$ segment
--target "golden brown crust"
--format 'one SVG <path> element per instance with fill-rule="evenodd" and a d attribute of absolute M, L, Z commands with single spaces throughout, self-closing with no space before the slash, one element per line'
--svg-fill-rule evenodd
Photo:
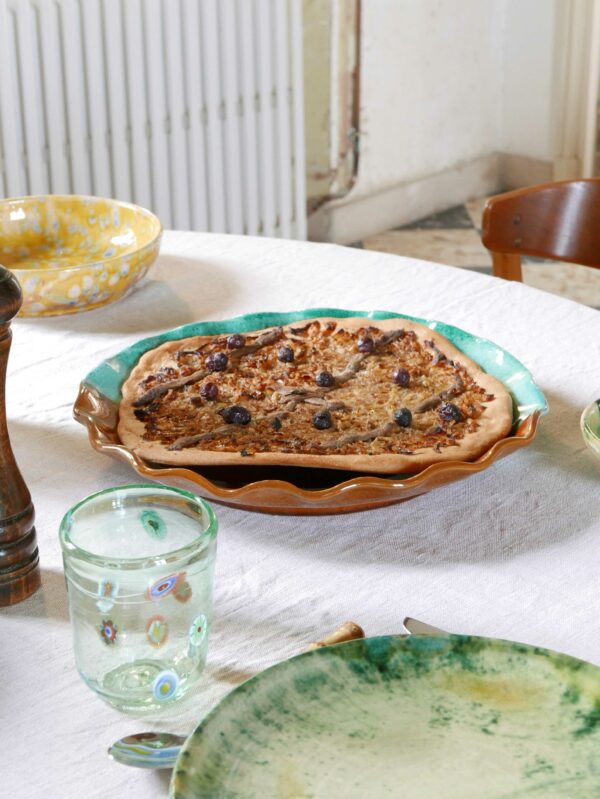
<path fill-rule="evenodd" d="M 483 412 L 477 415 L 475 429 L 452 441 L 452 445 L 421 447 L 410 454 L 399 452 L 347 452 L 326 451 L 307 452 L 279 451 L 253 451 L 250 457 L 241 457 L 240 447 L 227 450 L 212 449 L 202 442 L 179 449 L 171 449 L 173 442 L 164 443 L 158 440 L 145 440 L 146 425 L 136 414 L 134 403 L 143 393 L 140 383 L 166 366 L 177 365 L 175 353 L 208 345 L 218 337 L 193 337 L 164 344 L 144 354 L 123 386 L 118 433 L 123 444 L 146 460 L 171 465 L 221 465 L 225 464 L 288 465 L 341 469 L 364 472 L 396 474 L 419 471 L 432 464 L 445 461 L 473 461 L 485 453 L 491 445 L 508 434 L 512 426 L 513 413 L 511 397 L 499 381 L 487 374 L 443 337 L 428 327 L 402 319 L 372 320 L 363 318 L 323 319 L 307 320 L 288 326 L 284 329 L 303 327 L 310 321 L 319 322 L 322 327 L 328 324 L 335 331 L 355 332 L 368 327 L 375 328 L 383 334 L 402 328 L 406 331 L 414 331 L 419 342 L 432 341 L 431 351 L 441 353 L 460 370 L 464 369 L 483 394 L 494 395 L 491 399 L 482 402 Z M 318 431 L 314 431 L 316 441 L 320 441 Z M 363 407 L 369 407 L 363 397 Z M 177 368 L 172 374 L 177 378 Z"/>

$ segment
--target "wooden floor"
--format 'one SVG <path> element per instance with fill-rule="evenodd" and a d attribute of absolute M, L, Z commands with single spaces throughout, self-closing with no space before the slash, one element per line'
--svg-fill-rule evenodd
<path fill-rule="evenodd" d="M 487 198 L 483 197 L 401 227 L 369 237 L 352 245 L 366 249 L 394 253 L 491 274 L 491 257 L 480 240 L 481 214 Z M 600 271 L 576 265 L 523 257 L 524 282 L 529 285 L 600 309 Z"/>

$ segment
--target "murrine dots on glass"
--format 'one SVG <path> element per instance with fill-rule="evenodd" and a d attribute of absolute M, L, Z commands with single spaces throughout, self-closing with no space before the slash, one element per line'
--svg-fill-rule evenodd
<path fill-rule="evenodd" d="M 191 598 L 192 594 L 192 590 L 191 586 L 187 581 L 182 579 L 175 588 L 173 593 L 174 597 L 178 602 L 185 603 Z"/>
<path fill-rule="evenodd" d="M 109 619 L 110 620 L 103 620 L 99 628 L 99 631 L 102 638 L 107 645 L 114 644 L 117 638 L 118 629 L 116 625 L 113 621 Z"/>
<path fill-rule="evenodd" d="M 202 614 L 194 619 L 189 628 L 189 646 L 188 653 L 190 657 L 195 657 L 199 652 L 199 650 L 207 635 L 208 631 L 208 623 L 206 617 Z"/>
<path fill-rule="evenodd" d="M 150 645 L 156 648 L 161 647 L 166 641 L 168 637 L 168 623 L 164 617 L 157 615 L 149 619 L 146 625 L 146 633 L 147 639 Z"/>
<path fill-rule="evenodd" d="M 182 577 L 182 575 L 172 575 L 159 579 L 149 587 L 148 594 L 151 599 L 159 599 L 171 593 L 175 589 Z"/>
<path fill-rule="evenodd" d="M 164 521 L 156 511 L 152 510 L 145 510 L 140 513 L 140 520 L 145 530 L 152 537 L 161 540 L 165 539 L 167 535 L 167 527 Z"/>
<path fill-rule="evenodd" d="M 158 674 L 153 684 L 153 692 L 154 698 L 158 701 L 164 701 L 172 697 L 176 692 L 178 685 L 178 678 L 176 673 L 170 670 L 166 670 Z"/>
<path fill-rule="evenodd" d="M 97 594 L 98 598 L 96 605 L 99 611 L 106 613 L 113 607 L 117 593 L 117 583 L 112 580 L 104 579 L 99 582 Z"/>

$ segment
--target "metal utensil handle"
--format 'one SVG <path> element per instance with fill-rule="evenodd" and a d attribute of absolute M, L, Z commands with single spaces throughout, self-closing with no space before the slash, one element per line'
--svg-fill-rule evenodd
<path fill-rule="evenodd" d="M 332 633 L 321 640 L 312 643 L 307 647 L 307 651 L 348 641 L 364 638 L 366 637 L 365 633 L 362 627 L 354 622 L 350 621 L 344 623 Z M 406 617 L 403 624 L 406 635 L 449 635 L 446 631 L 410 617 Z"/>
<path fill-rule="evenodd" d="M 344 623 L 332 633 L 321 640 L 312 643 L 308 646 L 306 651 L 308 651 L 348 641 L 365 638 L 365 633 L 362 627 L 351 621 Z"/>
<path fill-rule="evenodd" d="M 446 636 L 450 634 L 448 632 L 411 617 L 406 617 L 404 620 L 403 625 L 406 632 L 413 635 Z"/>

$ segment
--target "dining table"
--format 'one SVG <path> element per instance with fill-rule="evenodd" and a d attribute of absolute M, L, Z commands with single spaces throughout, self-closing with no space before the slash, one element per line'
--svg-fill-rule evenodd
<path fill-rule="evenodd" d="M 122 300 L 90 312 L 52 317 L 15 319 L 7 380 L 7 415 L 13 450 L 35 504 L 42 587 L 22 603 L 0 609 L 0 795 L 30 799 L 104 799 L 115 796 L 140 799 L 168 796 L 169 772 L 129 768 L 107 758 L 107 747 L 117 738 L 146 729 L 188 733 L 231 690 L 257 672 L 298 653 L 349 619 L 361 625 L 368 636 L 401 632 L 404 616 L 412 616 L 452 632 L 514 640 L 559 651 L 600 665 L 600 502 L 600 464 L 585 447 L 578 422 L 583 408 L 600 394 L 600 314 L 596 310 L 524 285 L 445 265 L 331 244 L 193 232 L 165 231 L 160 256 L 144 281 Z M 104 703 L 81 681 L 75 667 L 58 528 L 64 513 L 81 498 L 107 487 L 143 481 L 130 467 L 95 451 L 71 413 L 81 379 L 98 363 L 140 339 L 193 321 L 225 319 L 250 312 L 299 310 L 314 307 L 392 311 L 445 322 L 491 340 L 517 357 L 530 371 L 550 404 L 533 443 L 468 478 L 396 505 L 343 515 L 299 516 L 268 515 L 214 504 L 219 523 L 213 619 L 207 665 L 200 683 L 179 702 L 150 713 L 125 714 Z"/>

